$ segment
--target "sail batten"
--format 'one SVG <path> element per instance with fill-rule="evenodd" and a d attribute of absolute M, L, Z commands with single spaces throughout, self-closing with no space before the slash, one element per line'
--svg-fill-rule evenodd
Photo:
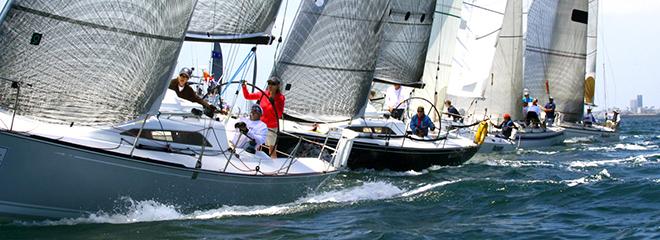
<path fill-rule="evenodd" d="M 281 0 L 198 0 L 186 36 L 186 41 L 222 42 L 229 43 L 270 44 L 275 38 L 269 34 L 281 4 Z"/>
<path fill-rule="evenodd" d="M 153 110 L 166 88 L 171 76 L 195 2 L 191 1 L 172 2 L 117 0 L 59 1 L 43 1 L 15 0 L 0 28 L 0 75 L 12 80 L 24 82 L 19 99 L 19 114 L 50 123 L 86 125 L 105 125 L 125 121 Z M 15 92 L 5 81 L 0 86 L 0 107 L 12 108 Z"/>
<path fill-rule="evenodd" d="M 388 0 L 366 1 L 338 0 L 328 0 L 324 1 L 304 1 L 301 5 L 288 38 L 286 41 L 274 68 L 272 75 L 280 77 L 284 86 L 290 86 L 289 90 L 284 92 L 287 100 L 285 107 L 285 116 L 308 121 L 329 122 L 346 120 L 357 117 L 364 111 L 372 80 L 376 61 L 376 56 L 383 25 L 382 21 L 388 7 Z"/>

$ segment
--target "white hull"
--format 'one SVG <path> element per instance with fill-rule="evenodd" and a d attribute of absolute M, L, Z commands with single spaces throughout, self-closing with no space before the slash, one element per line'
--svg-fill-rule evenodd
<path fill-rule="evenodd" d="M 478 153 L 505 152 L 514 151 L 519 148 L 527 149 L 534 148 L 542 148 L 562 144 L 565 138 L 564 132 L 563 128 L 551 127 L 545 130 L 541 129 L 532 129 L 524 131 L 519 131 L 514 135 L 513 139 L 506 139 L 495 137 L 493 133 L 489 133 L 480 148 Z M 473 130 L 467 129 L 459 129 L 459 134 L 467 138 L 474 137 L 475 134 Z"/>
<path fill-rule="evenodd" d="M 591 138 L 603 141 L 619 141 L 619 132 L 615 130 L 608 128 L 600 126 L 594 127 L 585 127 L 573 124 L 571 125 L 561 125 L 565 128 L 566 134 L 566 138 Z"/>

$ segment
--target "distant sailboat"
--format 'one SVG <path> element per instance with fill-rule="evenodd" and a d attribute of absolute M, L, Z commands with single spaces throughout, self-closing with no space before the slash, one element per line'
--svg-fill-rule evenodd
<path fill-rule="evenodd" d="M 161 102 L 179 111 L 190 103 L 165 90 L 171 77 L 196 1 L 135 1 L 124 5 L 108 0 L 70 1 L 65 2 L 16 0 L 11 2 L 10 9 L 0 27 L 0 91 L 4 97 L 0 103 L 0 158 L 0 215 L 51 217 L 75 217 L 100 211 L 113 212 L 121 200 L 128 197 L 135 201 L 152 200 L 189 209 L 204 206 L 277 204 L 296 200 L 335 175 L 350 153 L 336 150 L 331 163 L 315 158 L 272 158 L 259 151 L 252 153 L 241 147 L 229 152 L 227 138 L 234 134 L 221 122 L 186 112 L 160 113 Z M 341 138 L 338 148 L 350 151 L 350 139 Z"/>

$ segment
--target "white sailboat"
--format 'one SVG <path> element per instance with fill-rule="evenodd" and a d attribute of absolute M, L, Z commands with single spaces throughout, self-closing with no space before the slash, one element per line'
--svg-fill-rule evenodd
<path fill-rule="evenodd" d="M 349 76 L 338 75 L 330 77 L 330 82 L 319 86 L 323 90 L 319 96 L 309 94 L 319 92 L 315 89 L 301 89 L 296 91 L 294 86 L 287 96 L 305 96 L 307 103 L 298 106 L 309 106 L 310 100 L 323 97 L 324 101 L 313 101 L 318 105 L 310 105 L 316 109 L 301 112 L 293 107 L 287 109 L 287 114 L 306 121 L 285 121 L 283 129 L 290 133 L 323 142 L 326 136 L 330 136 L 329 145 L 334 144 L 341 129 L 349 129 L 360 133 L 355 140 L 348 164 L 349 168 L 365 168 L 399 170 L 420 170 L 435 165 L 457 165 L 466 161 L 476 153 L 478 146 L 468 139 L 435 133 L 424 139 L 411 136 L 408 132 L 408 126 L 403 121 L 382 118 L 369 110 L 367 101 L 372 79 L 376 82 L 431 89 L 432 95 L 436 90 L 436 86 L 420 80 L 422 74 L 426 74 L 424 56 L 431 56 L 433 62 L 437 62 L 441 49 L 438 43 L 443 35 L 439 33 L 453 27 L 457 28 L 460 11 L 460 1 L 428 1 L 414 2 L 401 0 L 385 2 L 380 10 L 386 14 L 373 16 L 370 26 L 382 28 L 377 34 L 371 34 L 372 38 L 359 40 L 362 45 L 359 52 L 349 53 L 343 50 L 334 51 L 349 55 L 339 68 L 335 63 L 332 69 L 340 69 Z M 295 141 L 282 134 L 279 141 L 284 149 L 290 148 Z M 360 92 L 346 97 L 346 86 L 360 86 L 351 90 Z M 293 73 L 284 71 L 282 78 L 286 83 L 299 81 L 285 77 Z M 345 114 L 332 116 L 323 116 L 328 112 Z M 285 58 L 277 62 L 291 62 Z M 289 39 L 290 44 L 301 45 Z M 357 83 L 355 75 L 363 81 Z M 432 108 L 427 107 L 431 113 Z"/>
<path fill-rule="evenodd" d="M 300 158 L 292 157 L 273 159 L 258 151 L 252 153 L 239 148 L 229 152 L 227 138 L 234 133 L 222 122 L 186 111 L 186 101 L 179 100 L 172 92 L 166 91 L 196 1 L 135 1 L 122 5 L 115 1 L 101 0 L 74 2 L 10 0 L 10 8 L 0 28 L 0 72 L 3 77 L 0 83 L 1 99 L 0 124 L 0 215 L 50 217 L 75 217 L 100 211 L 114 212 L 121 200 L 128 197 L 135 201 L 152 200 L 189 209 L 202 206 L 279 204 L 300 198 L 336 174 L 349 155 L 352 142 L 343 136 L 330 163 L 316 158 Z M 171 113 L 159 114 L 162 99 Z"/>
<path fill-rule="evenodd" d="M 588 2 L 588 21 L 586 41 L 587 45 L 586 53 L 586 64 L 584 85 L 583 89 L 584 105 L 588 107 L 596 107 L 594 99 L 596 82 L 596 67 L 598 20 L 598 12 L 599 0 L 594 0 Z M 593 138 L 598 140 L 611 141 L 615 141 L 619 139 L 619 134 L 616 128 L 618 124 L 614 123 L 609 125 L 601 124 L 594 124 L 590 126 L 586 126 L 577 122 L 563 121 L 560 125 L 566 129 L 566 138 L 582 137 Z M 579 87 L 575 89 L 578 94 L 581 92 Z"/>

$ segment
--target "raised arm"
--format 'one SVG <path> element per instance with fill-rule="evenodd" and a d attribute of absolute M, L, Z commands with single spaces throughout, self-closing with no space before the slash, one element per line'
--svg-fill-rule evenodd
<path fill-rule="evenodd" d="M 248 92 L 246 84 L 242 84 L 242 91 L 243 95 L 246 100 L 258 100 L 261 98 L 262 94 L 261 92 L 250 93 Z"/>

